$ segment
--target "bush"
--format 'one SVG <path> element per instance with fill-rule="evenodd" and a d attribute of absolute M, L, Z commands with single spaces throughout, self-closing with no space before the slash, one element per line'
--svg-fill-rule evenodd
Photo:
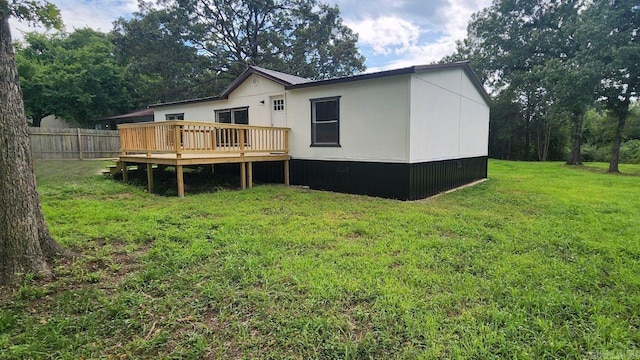
<path fill-rule="evenodd" d="M 584 144 L 581 150 L 582 160 L 584 162 L 609 162 L 611 158 L 611 146 L 598 147 L 594 144 Z M 620 156 L 619 163 L 636 164 L 640 163 L 640 139 L 633 139 L 622 143 L 620 151 Z"/>
<path fill-rule="evenodd" d="M 625 142 L 621 145 L 620 154 L 620 163 L 627 163 L 636 164 L 640 163 L 640 139 L 634 139 Z"/>

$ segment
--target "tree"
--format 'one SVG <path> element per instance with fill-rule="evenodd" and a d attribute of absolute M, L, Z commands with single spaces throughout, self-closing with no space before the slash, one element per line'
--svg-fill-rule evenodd
<path fill-rule="evenodd" d="M 327 5 L 316 0 L 158 0 L 160 4 L 166 5 L 179 23 L 184 25 L 185 40 L 207 55 L 212 59 L 212 69 L 220 75 L 229 77 L 229 81 L 244 71 L 248 65 L 256 65 L 295 75 L 316 79 L 351 75 L 365 70 L 364 58 L 356 48 L 357 36 L 342 21 L 338 7 Z"/>
<path fill-rule="evenodd" d="M 570 58 L 552 59 L 546 63 L 542 69 L 542 78 L 541 85 L 550 90 L 553 101 L 549 108 L 556 118 L 569 117 L 571 120 L 571 145 L 569 154 L 566 160 L 566 165 L 582 165 L 581 149 L 584 117 L 589 107 L 594 104 L 596 97 L 596 88 L 599 79 L 599 75 L 594 64 L 580 53 Z"/>
<path fill-rule="evenodd" d="M 52 114 L 86 126 L 92 126 L 96 119 L 109 115 L 119 114 L 131 110 L 134 85 L 126 76 L 125 68 L 116 62 L 114 47 L 107 35 L 88 28 L 76 30 L 70 34 L 60 33 L 51 35 L 35 33 L 26 34 L 26 44 L 17 50 L 16 60 L 23 89 L 26 112 L 32 117 L 34 126 L 38 126 L 42 117 Z"/>
<path fill-rule="evenodd" d="M 10 284 L 20 279 L 23 274 L 30 273 L 51 274 L 47 259 L 69 253 L 56 243 L 50 234 L 44 218 L 37 190 L 24 110 L 8 20 L 12 16 L 25 20 L 37 21 L 49 26 L 62 26 L 58 11 L 51 3 L 38 1 L 14 1 L 0 0 L 0 201 L 1 205 L 0 210 L 0 284 Z"/>
<path fill-rule="evenodd" d="M 215 72 L 209 69 L 212 65 L 212 59 L 199 53 L 195 47 L 187 44 L 182 36 L 182 27 L 177 18 L 177 14 L 163 9 L 155 9 L 147 4 L 141 2 L 140 9 L 131 19 L 120 18 L 114 24 L 114 29 L 110 34 L 111 40 L 115 46 L 115 52 L 118 63 L 126 69 L 127 78 L 135 84 L 136 91 L 134 102 L 138 108 L 154 103 L 166 102 L 190 98 L 206 97 L 219 93 L 227 84 L 222 84 Z"/>
<path fill-rule="evenodd" d="M 608 171 L 612 173 L 619 173 L 618 167 L 621 147 L 626 123 L 632 98 L 637 97 L 640 86 L 640 7 L 635 0 L 604 0 L 595 2 L 585 13 L 585 18 L 590 19 L 586 26 L 590 35 L 589 46 L 584 52 L 600 63 L 602 70 L 601 90 L 600 96 L 604 98 L 605 107 L 618 119 L 613 143 L 611 159 Z"/>
<path fill-rule="evenodd" d="M 554 95 L 560 92 L 551 90 L 554 84 L 548 82 L 544 85 L 543 80 L 550 70 L 558 72 L 558 67 L 547 68 L 547 63 L 554 59 L 572 59 L 574 51 L 572 42 L 567 40 L 570 36 L 570 25 L 577 17 L 580 4 L 578 0 L 553 1 L 545 0 L 503 0 L 494 2 L 492 6 L 474 15 L 468 27 L 468 37 L 463 41 L 458 43 L 457 52 L 445 60 L 456 60 L 466 57 L 471 61 L 471 65 L 478 71 L 486 85 L 493 90 L 494 97 L 504 92 L 510 96 L 512 101 L 520 106 L 524 120 L 522 124 L 524 137 L 524 160 L 529 160 L 533 149 L 537 150 L 538 160 L 547 160 L 552 136 L 552 129 L 559 128 L 559 119 L 552 116 L 558 112 L 550 112 L 550 106 L 556 102 Z"/>

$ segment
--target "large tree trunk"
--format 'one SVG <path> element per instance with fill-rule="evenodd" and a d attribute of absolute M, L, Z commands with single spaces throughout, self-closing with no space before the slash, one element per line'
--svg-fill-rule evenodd
<path fill-rule="evenodd" d="M 620 149 L 622 141 L 623 132 L 625 127 L 628 110 L 629 103 L 627 102 L 622 108 L 615 112 L 618 118 L 618 124 L 617 126 L 613 144 L 612 155 L 609 166 L 608 173 L 619 173 L 619 161 Z"/>
<path fill-rule="evenodd" d="M 567 165 L 582 165 L 581 156 L 581 149 L 582 133 L 585 111 L 583 110 L 574 113 L 573 125 L 572 138 L 572 146 L 571 151 L 568 158 L 566 162 Z"/>
<path fill-rule="evenodd" d="M 0 268 L 0 284 L 9 284 L 19 280 L 25 273 L 51 274 L 46 260 L 60 254 L 68 253 L 55 242 L 49 232 L 44 219 L 36 184 L 21 91 L 19 85 L 7 14 L 0 13 L 0 205 Z"/>

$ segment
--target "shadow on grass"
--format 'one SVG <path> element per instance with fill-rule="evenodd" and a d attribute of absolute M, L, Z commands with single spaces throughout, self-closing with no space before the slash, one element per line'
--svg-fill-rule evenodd
<path fill-rule="evenodd" d="M 185 166 L 183 171 L 184 175 L 185 192 L 193 194 L 204 193 L 212 193 L 222 190 L 238 190 L 241 188 L 240 184 L 239 167 L 234 164 L 216 165 L 215 172 L 210 165 L 194 166 L 189 167 Z M 157 195 L 166 196 L 177 196 L 177 176 L 174 166 L 162 166 L 153 169 L 154 185 L 153 193 Z M 146 166 L 142 165 L 136 170 L 129 170 L 128 176 L 130 184 L 144 188 L 147 188 L 147 179 Z M 116 174 L 113 178 L 118 181 L 122 180 L 122 174 Z"/>
<path fill-rule="evenodd" d="M 566 165 L 571 168 L 571 167 L 585 171 L 602 174 L 608 174 L 618 176 L 640 176 L 640 169 L 633 167 L 625 167 L 625 163 L 620 165 L 620 173 L 608 173 L 608 164 L 602 163 L 585 163 L 584 165 L 574 166 Z"/>

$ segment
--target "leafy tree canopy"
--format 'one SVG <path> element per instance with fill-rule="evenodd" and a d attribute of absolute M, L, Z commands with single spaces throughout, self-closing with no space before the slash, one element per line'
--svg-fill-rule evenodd
<path fill-rule="evenodd" d="M 72 33 L 59 33 L 51 35 L 35 33 L 26 34 L 24 45 L 18 48 L 16 56 L 23 92 L 26 112 L 33 120 L 34 125 L 38 126 L 41 118 L 50 114 L 84 125 L 90 126 L 100 117 L 126 112 L 132 108 L 131 99 L 134 86 L 126 77 L 125 69 L 116 62 L 114 46 L 105 34 L 87 28 L 77 30 Z"/>
<path fill-rule="evenodd" d="M 528 159 L 530 150 L 537 150 L 540 160 L 545 160 L 545 149 L 553 138 L 564 141 L 562 136 L 554 136 L 553 131 L 571 133 L 571 148 L 567 163 L 580 164 L 580 149 L 584 114 L 601 99 L 609 110 L 616 112 L 619 119 L 618 144 L 624 131 L 624 124 L 630 101 L 636 94 L 640 76 L 640 49 L 637 44 L 640 33 L 640 7 L 635 0 L 494 0 L 492 5 L 474 15 L 469 25 L 467 38 L 458 43 L 456 54 L 446 57 L 443 61 L 467 59 L 495 96 L 503 94 L 519 105 L 518 118 L 510 120 L 518 126 L 510 126 L 511 132 L 495 131 L 491 135 L 502 137 L 502 146 L 518 141 L 524 141 L 524 159 Z M 505 97 L 501 96 L 500 106 L 505 105 Z M 507 124 L 510 119 L 501 119 L 501 124 Z M 611 161 L 617 156 L 614 148 Z"/>
<path fill-rule="evenodd" d="M 247 65 L 256 65 L 304 77 L 317 79 L 351 75 L 365 70 L 364 59 L 356 47 L 357 37 L 342 21 L 338 7 L 325 4 L 314 0 L 160 0 L 158 2 L 174 14 L 178 23 L 183 25 L 183 30 L 185 40 L 210 57 L 212 61 L 212 69 L 222 76 L 234 78 L 246 69 Z"/>
<path fill-rule="evenodd" d="M 47 1 L 35 0 L 22 1 L 14 0 L 2 0 L 0 3 L 0 13 L 6 18 L 12 17 L 22 21 L 25 21 L 33 25 L 42 25 L 48 28 L 62 29 L 63 24 L 59 9 L 53 4 Z"/>
<path fill-rule="evenodd" d="M 135 13 L 132 19 L 119 18 L 114 24 L 114 30 L 109 34 L 115 46 L 116 57 L 118 64 L 126 68 L 127 77 L 135 82 L 137 92 L 134 100 L 136 107 L 140 108 L 152 103 L 166 102 L 188 98 L 210 96 L 221 91 L 226 84 L 221 84 L 216 73 L 210 69 L 212 65 L 211 58 L 198 52 L 197 48 L 188 44 L 183 37 L 181 25 L 176 17 L 176 13 L 161 9 L 155 9 L 147 4 L 141 3 L 139 12 Z"/>

